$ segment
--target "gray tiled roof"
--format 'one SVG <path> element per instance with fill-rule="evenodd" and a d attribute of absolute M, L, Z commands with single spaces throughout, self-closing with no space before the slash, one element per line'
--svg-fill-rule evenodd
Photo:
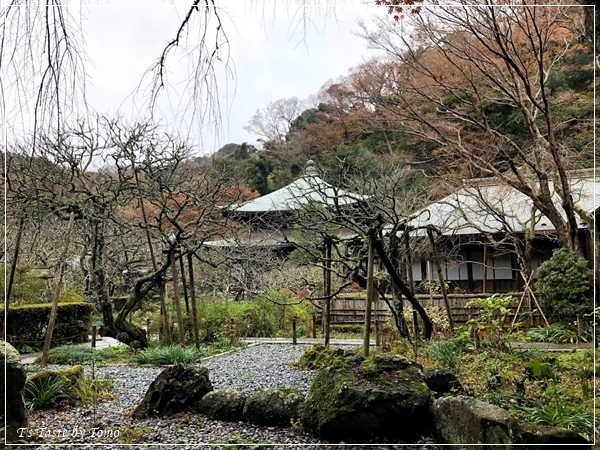
<path fill-rule="evenodd" d="M 503 231 L 504 226 L 497 213 L 502 213 L 509 227 L 515 231 L 520 232 L 531 226 L 532 216 L 532 202 L 530 198 L 513 188 L 496 179 L 465 180 L 461 189 L 439 201 L 430 205 L 413 215 L 414 219 L 408 222 L 409 226 L 414 228 L 423 227 L 429 224 L 433 225 L 446 235 L 459 234 L 474 234 Z M 575 203 L 591 214 L 598 208 L 600 199 L 600 182 L 595 179 L 590 172 L 572 176 L 571 183 Z M 535 219 L 535 231 L 541 233 L 554 231 L 554 227 L 550 221 L 536 210 Z M 555 193 L 554 200 L 561 211 L 559 197 Z M 580 228 L 587 228 L 586 224 L 580 219 L 579 224 Z"/>

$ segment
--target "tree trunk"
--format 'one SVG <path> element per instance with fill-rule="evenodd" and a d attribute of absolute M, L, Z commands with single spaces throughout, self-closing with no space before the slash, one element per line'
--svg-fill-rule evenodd
<path fill-rule="evenodd" d="M 443 297 L 449 325 L 451 335 L 455 334 L 454 333 L 454 324 L 451 310 L 450 306 L 447 292 L 441 266 L 441 261 L 438 253 L 433 235 L 433 231 L 431 227 L 427 227 L 427 234 L 429 238 L 431 249 L 436 266 L 440 287 Z"/>
<path fill-rule="evenodd" d="M 323 294 L 325 298 L 325 306 L 323 312 L 324 338 L 324 346 L 329 347 L 330 337 L 331 313 L 331 259 L 332 243 L 328 239 L 325 243 L 324 254 L 323 283 L 324 281 Z"/>
<path fill-rule="evenodd" d="M 22 233 L 24 226 L 25 218 L 25 214 L 21 214 L 19 221 L 19 225 L 16 238 L 15 247 L 11 264 L 11 268 L 7 285 L 6 296 L 6 301 L 5 308 L 8 308 L 10 300 L 16 269 L 18 262 Z"/>
<path fill-rule="evenodd" d="M 370 346 L 371 318 L 372 308 L 372 303 L 374 291 L 373 277 L 374 265 L 374 252 L 372 238 L 370 238 L 369 241 L 367 268 L 367 290 L 365 302 L 365 325 L 363 347 L 363 355 L 366 359 L 369 356 Z"/>
<path fill-rule="evenodd" d="M 188 268 L 190 288 L 190 295 L 192 311 L 193 329 L 194 337 L 196 348 L 200 349 L 199 331 L 199 327 L 197 313 L 197 308 L 195 292 L 195 287 L 193 270 L 192 257 L 192 252 L 188 251 L 187 255 L 188 261 Z"/>
<path fill-rule="evenodd" d="M 53 301 L 47 328 L 40 367 L 45 367 L 47 363 L 49 350 L 51 345 L 53 331 L 55 324 L 62 283 L 67 260 L 71 234 L 73 229 L 75 215 L 74 211 L 71 211 L 66 234 L 63 250 L 59 260 L 59 265 L 54 293 Z"/>
<path fill-rule="evenodd" d="M 179 295 L 178 283 L 178 279 L 177 268 L 175 262 L 175 249 L 169 249 L 169 257 L 171 261 L 172 276 L 173 290 L 173 300 L 175 304 L 177 317 L 179 340 L 181 345 L 184 346 L 185 344 L 185 336 L 183 326 L 183 322 L 181 306 Z"/>
<path fill-rule="evenodd" d="M 377 238 L 373 238 L 373 245 L 375 250 L 379 256 L 386 269 L 390 275 L 392 281 L 400 290 L 420 316 L 424 323 L 424 338 L 429 340 L 431 337 L 433 327 L 432 323 L 423 307 L 416 299 L 409 288 L 404 283 L 400 277 L 395 267 L 389 258 L 381 241 Z"/>

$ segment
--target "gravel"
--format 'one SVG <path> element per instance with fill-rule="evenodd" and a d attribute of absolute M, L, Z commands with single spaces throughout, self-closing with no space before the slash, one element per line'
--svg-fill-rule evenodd
<path fill-rule="evenodd" d="M 131 420 L 131 412 L 144 396 L 148 387 L 161 371 L 162 367 L 144 367 L 124 365 L 113 365 L 95 369 L 95 376 L 113 379 L 115 399 L 99 402 L 95 410 L 92 406 L 69 407 L 31 412 L 29 416 L 29 428 L 23 432 L 24 442 L 39 444 L 53 444 L 61 448 L 128 448 L 118 444 L 161 444 L 160 449 L 175 448 L 194 448 L 208 444 L 243 444 L 248 447 L 288 448 L 296 446 L 326 448 L 330 443 L 320 441 L 306 434 L 298 427 L 284 428 L 255 426 L 244 422 L 223 422 L 211 420 L 202 415 L 193 413 L 181 413 L 170 417 L 141 420 Z M 209 368 L 211 382 L 215 389 L 232 388 L 251 395 L 265 387 L 293 386 L 306 395 L 314 375 L 314 371 L 301 371 L 294 368 L 293 364 L 309 346 L 303 345 L 266 344 L 251 346 L 245 349 L 206 359 L 201 363 Z M 349 449 L 374 448 L 357 445 L 343 447 Z M 86 375 L 90 376 L 91 368 L 86 366 Z M 42 447 L 27 445 L 28 449 Z"/>

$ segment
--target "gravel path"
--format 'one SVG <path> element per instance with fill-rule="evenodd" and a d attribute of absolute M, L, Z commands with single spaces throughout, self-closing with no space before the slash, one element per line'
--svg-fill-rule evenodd
<path fill-rule="evenodd" d="M 38 444 L 52 444 L 57 447 L 82 449 L 95 448 L 130 448 L 118 444 L 151 444 L 161 444 L 159 449 L 176 448 L 195 448 L 208 444 L 246 444 L 241 447 L 287 448 L 291 446 L 321 448 L 331 447 L 332 443 L 322 442 L 294 428 L 260 427 L 242 422 L 221 422 L 211 420 L 200 414 L 182 413 L 166 418 L 157 418 L 145 420 L 132 420 L 130 416 L 133 409 L 141 400 L 150 384 L 163 369 L 159 367 L 144 367 L 120 365 L 96 368 L 96 376 L 114 379 L 116 398 L 98 403 L 95 413 L 91 406 L 35 411 L 30 414 L 28 431 L 31 435 L 27 442 Z M 293 386 L 306 394 L 314 375 L 313 371 L 300 371 L 294 368 L 293 364 L 309 346 L 274 344 L 251 346 L 243 350 L 207 359 L 202 363 L 210 370 L 210 379 L 214 389 L 232 388 L 251 395 L 262 388 L 278 386 Z M 346 449 L 378 448 L 356 445 L 342 447 Z M 43 447 L 41 445 L 12 447 L 27 449 Z M 87 365 L 86 376 L 92 370 Z"/>

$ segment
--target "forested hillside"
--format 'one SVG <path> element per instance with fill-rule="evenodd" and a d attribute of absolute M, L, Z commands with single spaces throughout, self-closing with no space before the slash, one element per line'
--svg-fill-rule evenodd
<path fill-rule="evenodd" d="M 246 145 L 218 162 L 235 167 L 247 186 L 263 194 L 279 188 L 297 177 L 308 159 L 315 160 L 328 179 L 344 186 L 352 176 L 395 164 L 420 175 L 412 178 L 437 187 L 425 191 L 432 198 L 443 195 L 449 187 L 439 183 L 441 177 L 447 181 L 469 177 L 483 177 L 510 173 L 516 180 L 518 173 L 535 172 L 555 173 L 558 154 L 565 169 L 593 166 L 593 62 L 593 44 L 585 38 L 582 7 L 568 7 L 528 10 L 516 7 L 507 10 L 464 7 L 456 10 L 437 8 L 407 17 L 398 22 L 383 16 L 372 30 L 363 24 L 360 33 L 382 55 L 354 68 L 335 81 L 327 81 L 311 102 L 303 102 L 294 97 L 281 99 L 262 107 L 249 121 L 247 130 L 262 137 L 262 150 Z M 229 143 L 219 153 L 232 147 Z"/>

